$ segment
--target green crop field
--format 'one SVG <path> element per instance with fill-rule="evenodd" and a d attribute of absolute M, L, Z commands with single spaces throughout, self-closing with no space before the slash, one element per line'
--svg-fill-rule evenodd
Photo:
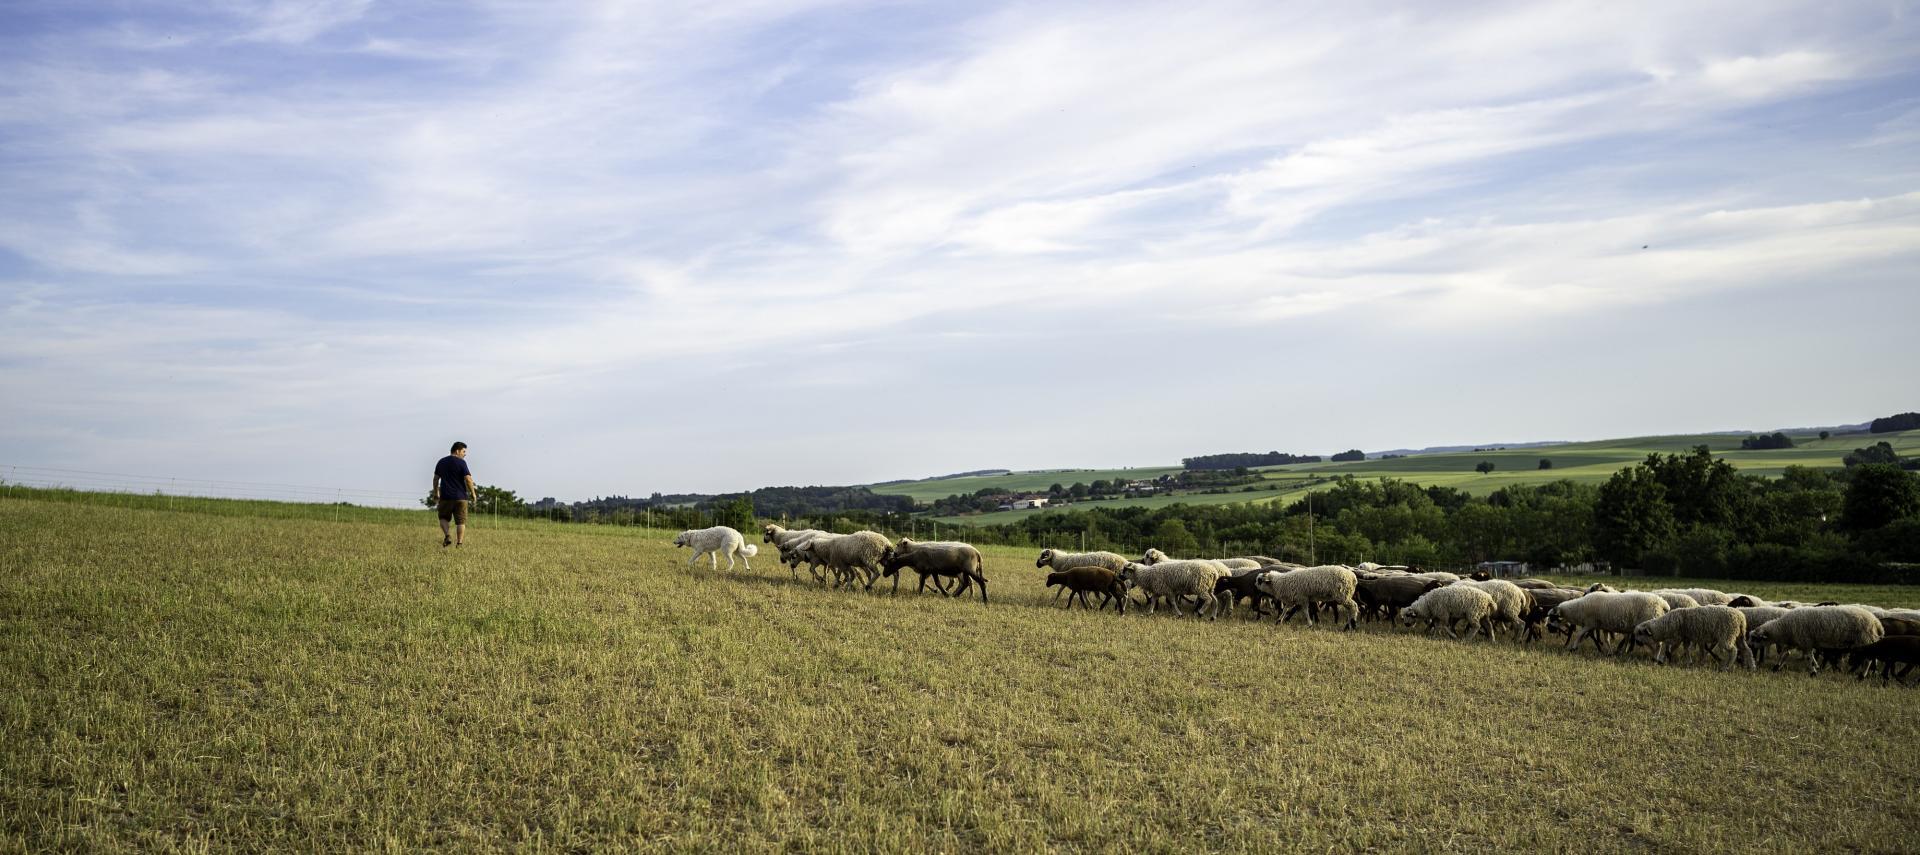
<path fill-rule="evenodd" d="M 1292 464 L 1255 470 L 1281 489 L 1241 493 L 1236 486 L 1225 494 L 1195 492 L 1077 504 L 1068 507 L 939 517 L 940 523 L 973 525 L 1009 523 L 1033 515 L 1103 506 L 1157 507 L 1170 504 L 1219 504 L 1284 499 L 1291 502 L 1311 487 L 1293 482 L 1307 477 L 1389 477 L 1425 485 L 1454 487 L 1475 495 L 1485 495 L 1508 485 L 1536 485 L 1562 479 L 1581 483 L 1603 483 L 1617 471 L 1644 460 L 1649 454 L 1682 452 L 1704 443 L 1745 473 L 1777 477 L 1788 465 L 1838 469 L 1853 449 L 1886 440 L 1903 456 L 1920 456 L 1920 430 L 1877 435 L 1834 436 L 1824 441 L 1812 434 L 1794 437 L 1796 448 L 1769 451 L 1739 451 L 1740 436 L 1705 435 L 1646 437 L 1485 452 L 1448 452 L 1342 463 Z M 988 476 L 943 481 L 919 481 L 874 487 L 875 492 L 911 495 L 922 502 L 989 486 L 1010 491 L 1045 491 L 1052 484 L 1115 477 L 1117 471 L 1131 472 L 1129 477 L 1149 478 L 1180 471 L 1178 468 L 1088 471 L 1086 474 Z M 1484 475 L 1475 469 L 1482 461 L 1493 462 L 1495 470 Z M 1542 458 L 1553 461 L 1552 469 L 1537 468 Z M 965 483 L 965 489 L 945 489 L 938 485 Z"/>
<path fill-rule="evenodd" d="M 907 495 L 920 502 L 928 502 L 954 495 L 968 495 L 984 488 L 1023 492 L 1044 492 L 1053 484 L 1071 485 L 1076 482 L 1089 484 L 1097 480 L 1151 480 L 1165 474 L 1176 474 L 1183 470 L 1178 466 L 1121 469 L 1080 469 L 1015 472 L 1004 475 L 978 476 L 913 481 L 870 486 L 874 493 L 890 495 Z"/>
<path fill-rule="evenodd" d="M 436 849 L 755 851 L 1908 851 L 1920 829 L 1917 694 L 1831 674 L 1722 672 L 1509 644 L 1458 643 L 1370 625 L 1353 634 L 1295 625 L 1051 610 L 1030 550 L 986 549 L 991 602 L 829 590 L 775 571 L 764 555 L 752 572 L 689 571 L 662 531 L 538 522 L 478 523 L 465 549 L 444 551 L 426 513 L 0 490 L 0 798 L 0 851 L 342 851 Z M 1725 584 L 1759 594 L 1914 605 L 1912 589 Z"/>

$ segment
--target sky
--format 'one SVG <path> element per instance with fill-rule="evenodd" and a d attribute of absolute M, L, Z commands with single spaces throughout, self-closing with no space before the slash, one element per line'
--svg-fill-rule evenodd
<path fill-rule="evenodd" d="M 926 477 L 968 469 L 1142 466 L 1237 450 L 1305 453 L 1839 424 L 1920 408 L 1912 344 L 1920 297 L 1920 11 L 1909 2 L 1274 3 L 500 2 L 15 0 L 0 7 L 0 479 L 50 471 L 334 488 L 362 498 L 424 494 L 434 461 L 460 439 L 479 482 L 561 500 Z"/>

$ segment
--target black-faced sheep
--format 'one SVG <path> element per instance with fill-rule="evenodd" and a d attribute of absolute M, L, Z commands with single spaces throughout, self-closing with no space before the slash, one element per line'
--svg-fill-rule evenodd
<path fill-rule="evenodd" d="M 1851 651 L 1853 667 L 1858 673 L 1858 679 L 1865 679 L 1877 665 L 1881 669 L 1883 684 L 1890 680 L 1903 683 L 1920 663 L 1920 635 L 1886 635 L 1878 641 Z M 1896 664 L 1906 665 L 1897 675 L 1893 672 Z"/>
<path fill-rule="evenodd" d="M 1817 674 L 1821 666 L 1823 650 L 1828 655 L 1870 645 L 1884 637 L 1884 630 L 1878 618 L 1865 609 L 1855 606 L 1818 606 L 1795 609 L 1750 631 L 1750 642 L 1756 646 L 1769 643 L 1792 649 L 1804 650 L 1810 653 L 1810 675 Z M 1778 671 L 1786 663 L 1783 657 L 1773 670 Z"/>
<path fill-rule="evenodd" d="M 959 585 L 948 596 L 960 597 L 970 585 L 978 583 L 983 604 L 988 602 L 987 581 L 983 574 L 984 561 L 978 550 L 969 544 L 954 542 L 918 542 L 903 538 L 894 548 L 886 553 L 882 563 L 882 573 L 894 579 L 892 592 L 897 594 L 900 569 L 912 568 L 920 576 L 917 592 L 924 591 L 929 577 L 956 577 Z"/>
<path fill-rule="evenodd" d="M 1601 632 L 1619 633 L 1625 636 L 1613 652 L 1616 656 L 1634 647 L 1633 631 L 1638 625 L 1666 613 L 1669 609 L 1665 601 L 1653 594 L 1642 592 L 1613 593 L 1598 591 L 1563 602 L 1552 611 L 1550 620 L 1561 620 L 1579 630 L 1572 635 L 1567 650 L 1575 650 L 1586 637 L 1591 636 L 1598 651 L 1605 652 L 1601 645 Z"/>
<path fill-rule="evenodd" d="M 1225 597 L 1222 601 L 1225 611 L 1230 613 L 1239 606 L 1242 599 L 1252 599 L 1253 616 L 1257 618 L 1264 613 L 1263 602 L 1268 596 L 1257 584 L 1259 576 L 1266 571 L 1258 568 L 1232 571 L 1230 576 L 1223 577 L 1216 583 L 1214 591 L 1217 597 Z"/>
<path fill-rule="evenodd" d="M 1464 621 L 1473 627 L 1466 640 L 1483 631 L 1491 641 L 1493 634 L 1493 620 L 1498 607 L 1490 594 L 1478 588 L 1459 585 L 1447 585 L 1430 590 L 1400 612 L 1400 621 L 1411 627 L 1421 620 L 1427 620 L 1427 635 L 1437 626 L 1445 628 L 1450 638 L 1459 638 L 1454 628 L 1457 623 Z"/>
<path fill-rule="evenodd" d="M 1183 597 L 1198 597 L 1201 601 L 1195 616 L 1212 618 L 1217 617 L 1219 608 L 1213 590 L 1219 579 L 1229 575 L 1229 571 L 1217 562 L 1206 560 L 1168 560 L 1155 565 L 1128 563 L 1120 575 L 1120 580 L 1130 587 L 1137 588 L 1146 594 L 1148 613 L 1152 614 L 1159 599 L 1166 599 L 1176 615 L 1180 615 L 1179 600 Z"/>
<path fill-rule="evenodd" d="M 1063 571 L 1082 566 L 1094 566 L 1106 568 L 1118 575 L 1128 563 L 1128 559 L 1116 553 L 1101 551 L 1082 553 L 1063 552 L 1049 548 L 1041 552 L 1036 562 L 1036 569 L 1052 568 L 1059 571 Z M 1053 599 L 1057 601 L 1062 591 L 1054 591 Z"/>
<path fill-rule="evenodd" d="M 1119 575 L 1108 568 L 1088 565 L 1047 573 L 1046 586 L 1050 588 L 1057 586 L 1068 593 L 1065 609 L 1070 609 L 1076 597 L 1084 608 L 1093 609 L 1087 598 L 1088 593 L 1101 595 L 1102 599 L 1099 609 L 1104 610 L 1109 603 L 1116 603 L 1117 613 L 1124 614 L 1128 598 L 1124 584 L 1120 582 Z M 1060 591 L 1055 591 L 1056 599 Z"/>
<path fill-rule="evenodd" d="M 1525 618 L 1533 607 L 1533 598 L 1530 592 L 1504 580 L 1487 579 L 1483 580 L 1464 580 L 1455 584 L 1479 588 L 1494 598 L 1496 605 L 1495 624 L 1511 627 L 1514 640 L 1518 642 L 1524 639 Z"/>
<path fill-rule="evenodd" d="M 1665 664 L 1669 646 L 1685 644 L 1695 645 L 1717 661 L 1724 658 L 1723 670 L 1730 670 L 1738 661 L 1751 669 L 1755 666 L 1754 657 L 1746 637 L 1747 627 L 1746 616 L 1740 611 L 1729 606 L 1709 605 L 1672 609 L 1658 617 L 1639 624 L 1634 631 L 1635 642 L 1649 645 L 1658 644 L 1654 661 Z"/>
<path fill-rule="evenodd" d="M 1322 604 L 1330 604 L 1346 611 L 1346 621 L 1342 629 L 1353 629 L 1358 623 L 1359 607 L 1353 598 L 1358 582 L 1355 572 L 1345 566 L 1323 565 L 1284 572 L 1264 570 L 1255 583 L 1276 600 L 1277 622 L 1285 622 L 1294 612 L 1304 608 L 1308 625 L 1315 625 L 1315 608 Z"/>
<path fill-rule="evenodd" d="M 1411 604 L 1425 593 L 1444 584 L 1438 581 L 1406 575 L 1394 576 L 1368 576 L 1357 579 L 1355 597 L 1360 606 L 1371 616 L 1376 615 L 1389 621 L 1395 620 L 1402 609 Z"/>

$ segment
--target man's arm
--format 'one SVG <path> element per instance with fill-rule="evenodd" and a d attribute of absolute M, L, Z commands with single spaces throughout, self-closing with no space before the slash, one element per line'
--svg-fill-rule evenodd
<path fill-rule="evenodd" d="M 476 486 L 473 478 L 470 473 L 464 477 L 469 501 L 477 504 L 478 495 Z"/>
<path fill-rule="evenodd" d="M 431 479 L 430 492 L 430 498 L 437 502 L 439 500 L 441 479 L 437 472 Z"/>

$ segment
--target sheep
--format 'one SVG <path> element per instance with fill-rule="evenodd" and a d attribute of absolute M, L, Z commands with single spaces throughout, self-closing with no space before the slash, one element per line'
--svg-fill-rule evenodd
<path fill-rule="evenodd" d="M 1661 616 L 1641 623 L 1633 631 L 1637 644 L 1658 645 L 1654 661 L 1665 664 L 1669 645 L 1677 643 L 1697 645 L 1717 661 L 1725 653 L 1725 662 L 1721 670 L 1731 670 L 1738 660 L 1751 670 L 1756 664 L 1748 641 L 1746 615 L 1734 608 L 1717 604 L 1671 609 Z"/>
<path fill-rule="evenodd" d="M 1491 579 L 1487 580 L 1464 580 L 1454 584 L 1479 588 L 1492 596 L 1496 604 L 1495 622 L 1512 627 L 1516 642 L 1524 638 L 1525 617 L 1532 609 L 1532 597 L 1530 593 L 1508 581 Z"/>
<path fill-rule="evenodd" d="M 1749 628 L 1756 628 L 1767 622 L 1787 614 L 1791 609 L 1776 606 L 1733 606 L 1745 615 Z M 1767 661 L 1770 645 L 1755 644 L 1750 641 L 1757 662 Z M 1784 649 L 1780 653 L 1785 654 Z"/>
<path fill-rule="evenodd" d="M 883 563 L 893 546 L 884 536 L 875 532 L 863 530 L 851 534 L 817 536 L 809 540 L 799 548 L 809 554 L 810 558 L 824 564 L 836 575 L 836 587 L 846 586 L 864 575 L 866 589 L 870 590 L 883 571 Z"/>
<path fill-rule="evenodd" d="M 1460 621 L 1465 621 L 1473 628 L 1467 637 L 1469 641 L 1483 630 L 1491 640 L 1493 629 L 1493 619 L 1498 607 L 1491 594 L 1476 587 L 1457 585 L 1449 585 L 1434 588 L 1400 611 L 1400 620 L 1408 627 L 1423 619 L 1428 622 L 1427 635 L 1437 626 L 1445 627 L 1450 638 L 1459 638 L 1453 627 Z"/>
<path fill-rule="evenodd" d="M 1255 583 L 1276 600 L 1277 623 L 1286 621 L 1292 613 L 1304 607 L 1308 626 L 1316 623 L 1314 612 L 1316 606 L 1325 603 L 1348 610 L 1348 618 L 1342 629 L 1354 629 L 1358 624 L 1359 607 L 1354 598 L 1358 578 L 1352 569 L 1337 565 L 1324 565 L 1285 572 L 1265 571 Z"/>
<path fill-rule="evenodd" d="M 1225 558 L 1221 559 L 1206 559 L 1216 561 L 1231 570 L 1261 569 L 1264 565 L 1258 560 L 1254 558 Z M 1180 560 L 1174 559 L 1158 549 L 1148 548 L 1139 563 L 1150 566 L 1172 560 Z"/>
<path fill-rule="evenodd" d="M 1427 571 L 1429 572 L 1411 573 L 1407 575 L 1417 578 L 1423 578 L 1446 583 L 1452 583 L 1460 580 L 1459 576 L 1455 574 L 1442 571 Z"/>
<path fill-rule="evenodd" d="M 1148 614 L 1152 614 L 1159 599 L 1166 599 L 1177 616 L 1181 615 L 1178 598 L 1192 596 L 1201 599 L 1195 617 L 1217 618 L 1219 604 L 1213 592 L 1219 579 L 1229 575 L 1229 571 L 1217 562 L 1208 560 L 1167 560 L 1154 565 L 1128 562 L 1120 574 L 1120 581 L 1130 587 L 1139 587 L 1147 596 Z"/>
<path fill-rule="evenodd" d="M 1514 580 L 1513 584 L 1524 589 L 1554 589 L 1563 587 L 1557 583 L 1544 579 L 1526 578 L 1524 579 Z"/>
<path fill-rule="evenodd" d="M 1774 605 L 1764 599 L 1745 594 L 1734 593 L 1730 595 L 1730 600 L 1726 605 L 1737 608 L 1765 607 Z"/>
<path fill-rule="evenodd" d="M 1690 596 L 1677 590 L 1663 589 L 1651 592 L 1667 602 L 1670 609 L 1693 608 L 1701 606 L 1701 602 Z"/>
<path fill-rule="evenodd" d="M 1613 652 L 1618 656 L 1634 647 L 1633 631 L 1640 624 L 1658 617 L 1669 610 L 1667 603 L 1656 595 L 1643 592 L 1591 592 L 1581 597 L 1563 602 L 1552 611 L 1550 618 L 1568 623 L 1580 631 L 1572 635 L 1568 650 L 1575 650 L 1586 637 L 1593 636 L 1595 648 L 1602 651 L 1600 632 L 1621 633 L 1625 636 Z"/>
<path fill-rule="evenodd" d="M 1103 551 L 1084 553 L 1062 552 L 1049 548 L 1041 552 L 1036 562 L 1036 569 L 1051 568 L 1062 571 L 1081 566 L 1091 566 L 1104 567 L 1118 575 L 1128 562 L 1127 558 L 1115 553 Z M 1053 600 L 1057 602 L 1061 591 L 1054 591 Z"/>
<path fill-rule="evenodd" d="M 1226 612 L 1230 613 L 1237 607 L 1242 599 L 1251 598 L 1255 618 L 1265 613 L 1261 602 L 1268 597 L 1266 592 L 1260 589 L 1257 583 L 1259 578 L 1266 570 L 1258 568 L 1232 571 L 1230 575 L 1222 578 L 1216 583 L 1214 591 L 1217 597 L 1224 595 L 1223 605 Z"/>
<path fill-rule="evenodd" d="M 1920 636 L 1910 635 L 1888 635 L 1871 644 L 1852 651 L 1853 668 L 1858 672 L 1857 679 L 1864 680 L 1872 671 L 1876 664 L 1880 666 L 1883 684 L 1890 681 L 1903 683 L 1920 662 Z M 1897 663 L 1907 666 L 1898 674 L 1894 675 L 1894 667 Z"/>
<path fill-rule="evenodd" d="M 1795 609 L 1750 631 L 1750 642 L 1755 645 L 1770 643 L 1811 652 L 1809 676 L 1818 674 L 1823 653 L 1832 654 L 1870 645 L 1884 637 L 1884 629 L 1878 618 L 1863 608 L 1852 606 L 1818 606 Z M 1784 656 L 1773 670 L 1778 671 L 1784 664 Z"/>
<path fill-rule="evenodd" d="M 917 542 L 904 538 L 882 558 L 882 573 L 894 579 L 892 593 L 897 594 L 901 568 L 910 567 L 918 574 L 920 582 L 917 592 L 924 590 L 929 577 L 953 576 L 958 578 L 957 588 L 949 594 L 944 589 L 941 593 L 956 597 L 961 596 L 971 584 L 978 583 L 983 604 L 988 602 L 987 581 L 983 573 L 983 558 L 977 549 L 969 544 L 956 542 Z"/>
<path fill-rule="evenodd" d="M 1077 597 L 1084 608 L 1093 609 L 1085 596 L 1089 593 L 1101 594 L 1103 599 L 1099 609 L 1103 611 L 1110 602 L 1117 602 L 1117 614 L 1124 614 L 1128 599 L 1124 584 L 1119 581 L 1118 574 L 1105 567 L 1086 565 L 1048 573 L 1046 579 L 1046 587 L 1059 586 L 1069 592 L 1065 609 L 1069 610 Z"/>
<path fill-rule="evenodd" d="M 1370 615 L 1376 612 L 1390 621 L 1396 618 L 1401 610 L 1415 601 L 1423 594 L 1444 584 L 1434 580 L 1408 576 L 1369 576 L 1358 579 L 1355 594 L 1356 600 Z"/>
<path fill-rule="evenodd" d="M 1879 616 L 1885 636 L 1920 635 L 1920 620 L 1894 616 L 1891 612 L 1887 614 Z"/>
<path fill-rule="evenodd" d="M 1920 609 L 1895 608 L 1897 609 L 1888 609 L 1885 616 L 1911 620 L 1920 621 Z"/>
<path fill-rule="evenodd" d="M 798 566 L 804 558 L 794 548 L 815 536 L 825 533 L 819 530 L 809 529 L 789 530 L 774 524 L 768 524 L 763 527 L 763 542 L 774 545 L 780 554 L 782 563 L 789 566 L 794 579 L 798 580 Z M 824 581 L 824 577 L 820 575 L 815 567 L 809 567 L 817 581 Z"/>
<path fill-rule="evenodd" d="M 1729 605 L 1733 597 L 1726 593 L 1712 589 L 1700 588 L 1663 588 L 1650 591 L 1657 595 L 1665 593 L 1675 593 L 1682 594 L 1694 600 L 1700 605 Z"/>
<path fill-rule="evenodd" d="M 1268 556 L 1256 555 L 1248 555 L 1246 556 L 1240 556 L 1230 559 L 1223 559 L 1223 561 L 1232 561 L 1249 560 L 1258 564 L 1263 567 L 1274 567 L 1283 566 L 1285 563 Z"/>
<path fill-rule="evenodd" d="M 1585 589 L 1585 593 L 1619 593 L 1618 589 L 1604 583 L 1596 582 Z"/>
<path fill-rule="evenodd" d="M 705 529 L 683 531 L 674 537 L 673 543 L 675 547 L 688 547 L 694 551 L 686 566 L 691 569 L 699 557 L 710 556 L 713 571 L 718 571 L 718 557 L 723 553 L 729 558 L 728 571 L 733 570 L 735 554 L 739 555 L 748 570 L 752 569 L 747 559 L 757 554 L 757 547 L 746 543 L 740 532 L 728 526 L 718 526 Z"/>
<path fill-rule="evenodd" d="M 1532 601 L 1532 606 L 1523 617 L 1525 632 L 1522 641 L 1528 643 L 1542 638 L 1553 608 L 1564 602 L 1584 596 L 1585 592 L 1576 588 L 1554 587 L 1556 588 L 1533 588 L 1527 589 Z"/>

